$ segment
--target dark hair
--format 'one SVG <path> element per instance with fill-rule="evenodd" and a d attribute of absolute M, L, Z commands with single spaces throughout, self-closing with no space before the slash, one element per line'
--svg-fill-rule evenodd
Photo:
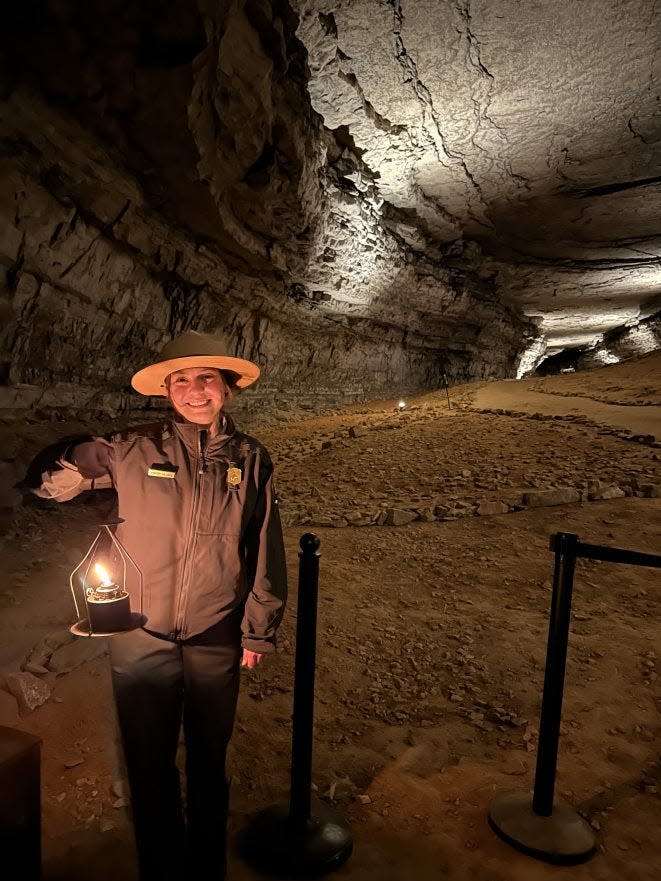
<path fill-rule="evenodd" d="M 222 375 L 228 387 L 231 392 L 235 391 L 237 387 L 237 383 L 240 377 L 240 375 L 228 370 L 220 370 L 221 375 Z"/>

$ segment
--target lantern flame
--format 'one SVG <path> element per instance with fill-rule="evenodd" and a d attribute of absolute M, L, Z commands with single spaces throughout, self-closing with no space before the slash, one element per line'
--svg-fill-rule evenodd
<path fill-rule="evenodd" d="M 95 571 L 97 575 L 101 580 L 101 586 L 111 586 L 113 582 L 112 581 L 106 568 L 100 563 L 95 563 Z"/>

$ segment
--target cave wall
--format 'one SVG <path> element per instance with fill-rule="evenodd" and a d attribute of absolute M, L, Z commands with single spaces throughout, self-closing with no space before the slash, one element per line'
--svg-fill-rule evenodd
<path fill-rule="evenodd" d="M 661 316 L 653 315 L 630 326 L 619 328 L 604 335 L 603 339 L 592 348 L 579 352 L 576 361 L 576 367 L 580 370 L 589 369 L 615 363 L 634 357 L 645 355 L 661 348 Z"/>
<path fill-rule="evenodd" d="M 59 417 L 94 412 L 120 413 L 149 403 L 129 389 L 130 375 L 171 337 L 193 326 L 221 334 L 234 354 L 258 361 L 265 373 L 256 390 L 245 393 L 246 403 L 258 403 L 262 415 L 299 406 L 316 409 L 377 395 L 390 396 L 440 383 L 441 370 L 459 378 L 490 373 L 505 356 L 496 343 L 507 337 L 515 347 L 516 337 L 497 303 L 491 307 L 500 320 L 482 328 L 476 322 L 472 346 L 456 342 L 457 354 L 443 359 L 427 340 L 403 346 L 401 329 L 367 320 L 359 330 L 349 317 L 327 318 L 301 284 L 294 284 L 283 275 L 250 275 L 227 264 L 212 243 L 201 245 L 187 231 L 167 220 L 148 204 L 137 181 L 111 159 L 101 142 L 29 93 L 16 93 L 11 100 L 12 130 L 4 129 L 0 199 L 0 287 L 4 326 L 0 337 L 1 405 L 4 417 L 19 416 L 37 407 L 43 414 L 53 409 Z M 473 296 L 465 289 L 448 297 L 447 312 L 459 323 Z M 419 266 L 419 284 L 432 297 L 439 270 L 430 267 L 426 280 Z M 481 347 L 493 351 L 492 362 L 478 361 Z M 400 270 L 415 285 L 415 276 L 402 259 Z M 445 345 L 452 349 L 452 329 L 446 329 Z"/>
<path fill-rule="evenodd" d="M 7 411 L 50 407 L 118 411 L 146 404 L 128 386 L 131 374 L 172 336 L 194 326 L 223 335 L 234 354 L 258 361 L 266 374 L 251 397 L 263 403 L 277 390 L 280 399 L 308 403 L 317 398 L 330 405 L 375 391 L 389 393 L 396 387 L 410 388 L 435 381 L 433 356 L 366 337 L 330 323 L 315 340 L 313 326 L 325 323 L 310 308 L 287 297 L 288 286 L 281 276 L 256 277 L 229 268 L 210 245 L 201 246 L 187 233 L 167 222 L 147 205 L 134 179 L 110 163 L 101 146 L 72 123 L 57 116 L 33 96 L 21 95 L 13 117 L 24 124 L 5 145 L 13 154 L 3 156 L 1 219 L 2 302 L 6 322 L 2 335 L 2 406 Z"/>
<path fill-rule="evenodd" d="M 366 397 L 391 396 L 439 384 L 443 371 L 453 380 L 508 374 L 530 326 L 496 296 L 493 274 L 474 271 L 454 259 L 452 249 L 418 248 L 415 227 L 388 216 L 378 191 L 350 140 L 326 130 L 308 102 L 306 51 L 295 35 L 297 21 L 287 3 L 241 2 L 192 4 L 177 0 L 164 31 L 154 5 L 100 4 L 93 19 L 71 6 L 33 2 L 36 25 L 19 19 L 10 47 L 0 121 L 0 305 L 4 319 L 0 343 L 0 408 L 6 420 L 32 412 L 85 420 L 85 413 L 121 413 L 151 405 L 130 391 L 129 380 L 173 336 L 191 327 L 223 335 L 231 353 L 258 361 L 265 378 L 236 404 L 276 418 L 293 407 L 318 409 Z"/>

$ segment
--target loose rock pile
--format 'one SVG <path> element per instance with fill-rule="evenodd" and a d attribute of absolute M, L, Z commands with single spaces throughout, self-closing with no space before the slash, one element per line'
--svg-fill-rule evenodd
<path fill-rule="evenodd" d="M 479 416 L 469 416 L 464 404 L 450 412 L 437 404 L 428 404 L 395 414 L 378 414 L 346 425 L 329 435 L 316 428 L 307 436 L 273 447 L 283 520 L 286 525 L 327 527 L 402 526 L 415 521 L 429 522 L 519 512 L 527 508 L 579 503 L 624 497 L 655 498 L 661 491 L 661 475 L 658 467 L 660 442 L 650 435 L 642 435 L 594 424 L 582 416 L 555 417 L 500 410 L 481 411 Z M 506 449 L 518 438 L 516 454 L 522 454 L 518 461 L 502 452 L 493 455 L 494 442 L 487 451 L 481 437 L 476 436 L 471 468 L 459 467 L 457 449 L 464 447 L 470 455 L 473 438 L 462 433 L 462 427 L 470 422 L 473 431 L 477 422 L 485 438 L 490 435 Z M 549 446 L 525 450 L 526 422 L 530 420 L 549 423 Z M 636 442 L 642 449 L 631 452 L 614 449 L 608 440 Z M 292 465 L 297 477 L 292 481 Z"/>

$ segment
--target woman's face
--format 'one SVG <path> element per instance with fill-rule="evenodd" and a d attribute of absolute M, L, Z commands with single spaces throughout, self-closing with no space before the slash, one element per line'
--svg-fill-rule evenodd
<path fill-rule="evenodd" d="M 170 400 L 177 413 L 190 422 L 201 425 L 213 425 L 223 406 L 228 390 L 225 380 L 220 371 L 215 368 L 195 368 L 183 368 L 174 372 L 168 377 L 167 384 Z"/>

